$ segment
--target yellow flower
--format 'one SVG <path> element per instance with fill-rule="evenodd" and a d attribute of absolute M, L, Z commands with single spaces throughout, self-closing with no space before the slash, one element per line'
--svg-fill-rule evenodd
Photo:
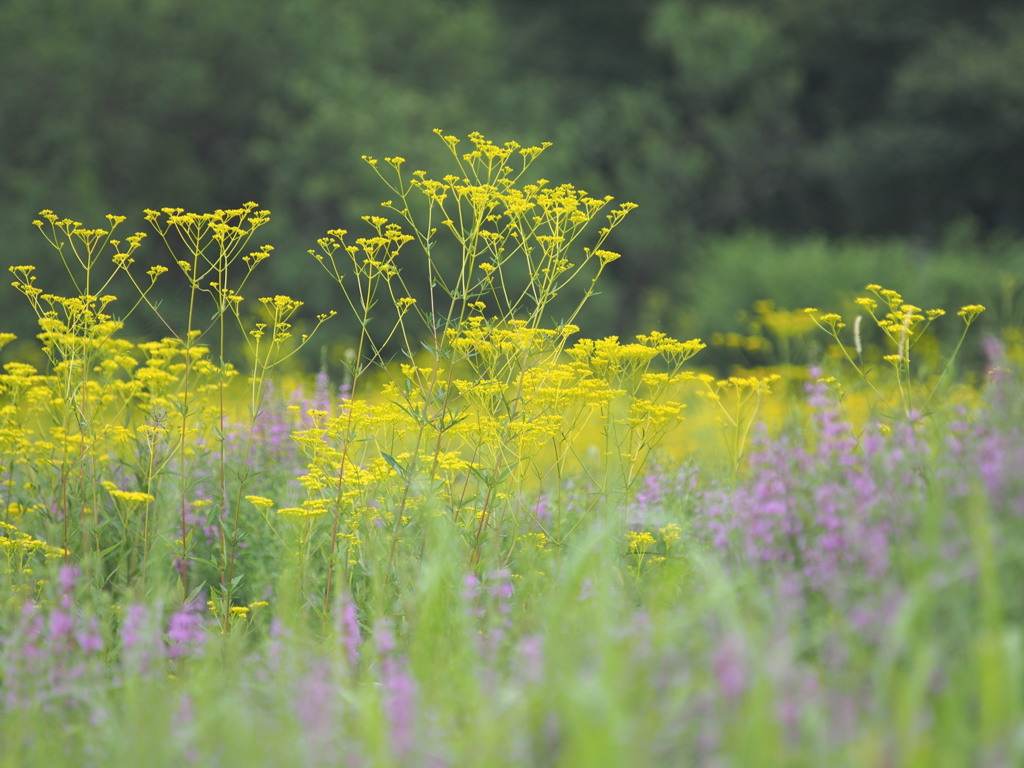
<path fill-rule="evenodd" d="M 113 499 L 130 503 L 148 503 L 154 501 L 154 496 L 148 493 L 136 491 L 127 491 L 116 489 L 108 489 L 109 494 Z"/>
<path fill-rule="evenodd" d="M 650 546 L 655 545 L 655 539 L 653 535 L 646 531 L 629 531 L 627 534 L 627 543 L 631 554 L 644 554 Z"/>
<path fill-rule="evenodd" d="M 961 307 L 957 314 L 967 323 L 969 324 L 987 309 L 984 306 L 979 304 L 973 304 Z"/>
<path fill-rule="evenodd" d="M 673 522 L 659 529 L 663 539 L 667 547 L 681 538 L 681 527 Z"/>
<path fill-rule="evenodd" d="M 597 249 L 592 253 L 599 258 L 602 266 L 606 265 L 622 257 L 621 254 L 606 250 Z"/>
<path fill-rule="evenodd" d="M 322 515 L 326 510 L 326 500 L 313 500 L 304 507 L 294 507 L 278 508 L 277 513 L 283 516 L 297 519 L 315 517 Z M 314 502 L 325 502 L 324 504 L 314 504 Z"/>

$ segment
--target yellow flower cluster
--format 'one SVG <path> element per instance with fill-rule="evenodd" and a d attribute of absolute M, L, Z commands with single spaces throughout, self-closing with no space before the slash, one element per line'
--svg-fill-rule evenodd
<path fill-rule="evenodd" d="M 571 343 L 577 316 L 605 268 L 622 257 L 605 246 L 609 235 L 636 206 L 524 175 L 547 147 L 492 142 L 479 133 L 469 134 L 469 147 L 438 131 L 456 167 L 436 179 L 397 156 L 365 159 L 392 192 L 382 215 L 363 217 L 366 237 L 330 229 L 311 253 L 340 287 L 359 333 L 346 364 L 354 392 L 371 366 L 379 363 L 387 380 L 373 400 L 353 394 L 332 413 L 313 410 L 294 438 L 307 463 L 301 501 L 283 502 L 238 490 L 226 504 L 220 551 L 204 562 L 221 568 L 223 619 L 247 614 L 228 588 L 240 534 L 232 520 L 261 519 L 284 537 L 321 535 L 331 528 L 329 559 L 340 544 L 353 559 L 385 540 L 391 558 L 407 525 L 426 512 L 452 515 L 479 559 L 483 542 L 497 532 L 499 548 L 515 546 L 526 495 L 580 468 L 594 473 L 605 496 L 614 485 L 629 488 L 650 452 L 684 411 L 675 389 L 687 379 L 681 367 L 705 345 L 698 340 L 678 341 L 656 331 L 622 343 L 615 337 Z M 55 498 L 76 546 L 103 547 L 88 536 L 122 536 L 132 550 L 129 569 L 150 552 L 150 507 L 167 496 L 167 475 L 178 476 L 183 519 L 196 491 L 188 487 L 188 472 L 200 462 L 222 461 L 212 475 L 229 484 L 224 458 L 225 388 L 237 372 L 227 363 L 226 324 L 237 325 L 251 363 L 249 412 L 260 413 L 264 376 L 309 340 L 299 326 L 303 303 L 282 294 L 257 299 L 255 321 L 243 314 L 243 286 L 254 268 L 271 257 L 272 247 L 250 245 L 271 214 L 254 203 L 200 214 L 173 207 L 145 211 L 145 220 L 169 253 L 164 265 L 135 266 L 144 233 L 114 238 L 124 218 L 110 215 L 105 226 L 92 228 L 43 210 L 36 225 L 62 257 L 78 293 L 64 298 L 41 289 L 32 266 L 12 267 L 16 287 L 36 311 L 49 364 L 45 372 L 9 364 L 0 375 L 0 447 L 19 456 L 19 474 L 32 486 L 9 499 Z M 137 344 L 121 340 L 122 318 L 113 312 L 112 277 L 135 286 L 135 305 L 150 309 L 170 329 L 168 339 Z M 175 271 L 189 288 L 188 306 L 208 305 L 177 328 L 149 292 L 167 271 Z M 426 281 L 411 280 L 398 256 L 409 243 L 424 249 Z M 581 288 L 556 325 L 548 322 L 548 307 L 571 286 Z M 565 541 L 557 523 L 529 541 L 539 549 Z M 181 533 L 179 558 L 192 563 L 195 541 Z M 134 488 L 107 482 L 102 477 L 132 477 Z M 383 364 L 397 346 L 405 365 Z M 290 529 L 285 519 L 305 521 Z"/>
<path fill-rule="evenodd" d="M 652 547 L 656 544 L 656 539 L 649 531 L 627 531 L 627 540 L 628 548 L 630 553 L 643 555 Z"/>
<path fill-rule="evenodd" d="M 624 376 L 630 379 L 645 371 L 657 357 L 663 359 L 674 373 L 678 373 L 678 368 L 704 348 L 705 344 L 698 339 L 679 341 L 657 331 L 647 335 L 637 335 L 637 342 L 622 344 L 616 335 L 597 340 L 583 339 L 567 351 L 570 357 L 584 363 L 597 375 L 616 378 Z"/>
<path fill-rule="evenodd" d="M 125 502 L 131 504 L 147 504 L 154 501 L 155 497 L 151 494 L 138 491 L 126 491 L 114 488 L 108 491 L 113 500 Z"/>
<path fill-rule="evenodd" d="M 911 379 L 911 350 L 925 339 L 930 339 L 923 349 L 934 357 L 938 356 L 935 341 L 926 335 L 933 321 L 946 314 L 945 310 L 936 308 L 926 310 L 905 301 L 900 293 L 877 284 L 868 284 L 865 288 L 871 295 L 856 298 L 855 303 L 863 309 L 887 339 L 892 351 L 881 355 L 881 359 L 890 363 L 895 393 L 907 415 L 912 411 L 915 384 Z M 871 368 L 862 367 L 867 352 L 861 328 L 861 316 L 855 318 L 852 329 L 853 353 L 840 336 L 840 331 L 847 326 L 838 313 L 821 313 L 816 309 L 806 309 L 806 313 L 836 341 L 832 350 L 835 356 L 846 360 L 857 372 L 879 401 L 888 405 L 892 394 L 884 392 L 885 386 L 872 380 Z M 952 355 L 947 358 L 944 374 L 940 375 L 925 403 L 933 396 L 948 372 L 970 326 L 985 309 L 982 305 L 973 304 L 962 307 L 957 314 L 964 322 L 964 329 Z"/>
<path fill-rule="evenodd" d="M 704 387 L 698 393 L 713 404 L 717 420 L 721 424 L 727 449 L 734 466 L 737 466 L 744 453 L 749 433 L 755 421 L 764 398 L 772 392 L 772 385 L 781 379 L 781 375 L 775 373 L 764 376 L 733 376 L 723 379 L 717 379 L 706 372 L 692 377 Z"/>
<path fill-rule="evenodd" d="M 466 359 L 476 372 L 495 371 L 505 375 L 511 367 L 518 371 L 526 367 L 540 356 L 550 352 L 564 340 L 565 332 L 560 330 L 530 327 L 525 320 L 514 319 L 506 323 L 489 323 L 479 314 L 468 318 L 456 328 L 445 329 L 446 344 L 459 356 Z"/>
<path fill-rule="evenodd" d="M 283 517 L 301 519 L 314 517 L 318 517 L 326 512 L 326 500 L 312 500 L 320 503 L 308 503 L 301 507 L 286 507 L 277 509 L 277 513 Z"/>
<path fill-rule="evenodd" d="M 50 559 L 65 557 L 67 553 L 64 549 L 53 546 L 19 529 L 11 523 L 0 521 L 0 547 L 8 561 L 8 567 L 12 573 L 31 573 L 30 561 L 33 555 L 41 555 L 45 558 Z"/>

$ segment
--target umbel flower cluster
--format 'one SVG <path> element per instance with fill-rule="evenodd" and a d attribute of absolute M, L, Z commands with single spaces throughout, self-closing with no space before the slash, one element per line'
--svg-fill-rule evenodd
<path fill-rule="evenodd" d="M 283 486 L 278 472 L 253 460 L 267 449 L 259 440 L 274 387 L 272 371 L 293 356 L 335 312 L 321 313 L 304 333 L 294 327 L 304 302 L 280 295 L 245 301 L 250 277 L 273 254 L 271 245 L 252 247 L 252 238 L 271 215 L 254 203 L 201 215 L 173 207 L 144 212 L 151 231 L 117 236 L 125 217 L 109 216 L 106 228 L 92 228 L 45 210 L 36 224 L 65 266 L 77 295 L 61 296 L 39 286 L 34 266 L 13 266 L 14 285 L 38 317 L 45 369 L 11 361 L 0 375 L 8 497 L 5 547 L 27 577 L 31 551 L 89 565 L 111 586 L 177 583 L 186 599 L 207 588 L 226 627 L 233 608 L 259 597 L 255 577 L 267 578 L 273 566 L 249 551 L 251 538 L 267 529 L 294 548 L 303 562 L 298 590 L 319 590 L 324 615 L 338 574 L 349 584 L 355 567 L 377 557 L 390 567 L 417 539 L 425 517 L 442 516 L 455 526 L 467 549 L 467 561 L 507 563 L 522 546 L 563 546 L 583 515 L 624 498 L 663 437 L 681 420 L 685 363 L 705 345 L 653 332 L 633 339 L 579 339 L 575 321 L 608 264 L 618 258 L 604 242 L 635 206 L 525 175 L 547 146 L 498 145 L 472 133 L 465 153 L 457 139 L 440 133 L 456 171 L 435 180 L 422 171 L 405 174 L 403 158 L 364 159 L 394 195 L 383 207 L 391 216 L 365 216 L 368 233 L 351 241 L 346 230 L 331 230 L 310 253 L 337 285 L 355 331 L 353 349 L 345 357 L 345 396 L 293 411 L 288 432 L 304 461 Z M 536 496 L 580 473 L 590 478 L 592 498 L 575 516 L 558 514 L 535 531 L 528 523 Z M 125 320 L 136 311 L 149 311 L 167 332 L 159 342 L 122 339 Z M 189 290 L 172 308 L 157 299 L 159 282 L 172 272 Z M 140 268 L 144 241 L 155 234 L 167 256 Z M 112 292 L 112 285 L 135 290 L 126 308 Z M 560 322 L 550 324 L 551 307 L 559 296 Z"/>

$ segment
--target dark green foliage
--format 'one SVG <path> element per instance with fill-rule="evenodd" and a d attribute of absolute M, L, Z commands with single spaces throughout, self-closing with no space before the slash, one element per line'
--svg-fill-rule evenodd
<path fill-rule="evenodd" d="M 1024 78 L 1024 12 L 1011 0 L 952 4 L 920 0 L 643 0 L 552 3 L 535 0 L 293 0 L 287 4 L 189 0 L 112 0 L 88 11 L 70 0 L 9 0 L 0 6 L 0 229 L 5 247 L 0 264 L 22 263 L 39 245 L 29 223 L 43 207 L 88 222 L 108 212 L 133 214 L 143 207 L 179 206 L 202 211 L 257 200 L 275 213 L 266 237 L 296 257 L 276 260 L 265 292 L 303 290 L 315 312 L 333 303 L 325 288 L 311 287 L 305 250 L 327 227 L 359 228 L 358 216 L 373 209 L 383 196 L 359 155 L 405 153 L 416 168 L 444 155 L 431 128 L 462 134 L 478 129 L 497 140 L 555 141 L 545 174 L 580 179 L 595 196 L 610 190 L 642 207 L 612 245 L 628 256 L 614 266 L 604 331 L 634 330 L 651 286 L 689 280 L 697 263 L 696 235 L 757 228 L 793 236 L 901 236 L 930 249 L 943 241 L 950 222 L 965 221 L 981 236 L 1024 230 Z"/>

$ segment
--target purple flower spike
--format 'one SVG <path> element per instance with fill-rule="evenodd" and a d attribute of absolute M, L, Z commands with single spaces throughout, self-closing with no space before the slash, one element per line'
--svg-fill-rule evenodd
<path fill-rule="evenodd" d="M 204 627 L 202 608 L 201 604 L 197 601 L 186 605 L 172 615 L 169 620 L 167 634 L 168 646 L 167 655 L 171 658 L 176 658 L 201 655 L 206 638 Z"/>
<path fill-rule="evenodd" d="M 728 635 L 723 642 L 719 643 L 713 654 L 712 661 L 713 671 L 719 687 L 726 698 L 734 700 L 740 697 L 747 688 L 749 681 L 749 671 L 741 643 L 738 637 L 734 635 Z"/>
<path fill-rule="evenodd" d="M 392 747 L 395 754 L 399 758 L 407 756 L 411 753 L 415 743 L 416 683 L 409 673 L 407 660 L 396 652 L 395 638 L 390 628 L 386 623 L 381 623 L 374 632 L 377 650 L 381 657 L 381 680 L 384 710 L 390 726 Z"/>

